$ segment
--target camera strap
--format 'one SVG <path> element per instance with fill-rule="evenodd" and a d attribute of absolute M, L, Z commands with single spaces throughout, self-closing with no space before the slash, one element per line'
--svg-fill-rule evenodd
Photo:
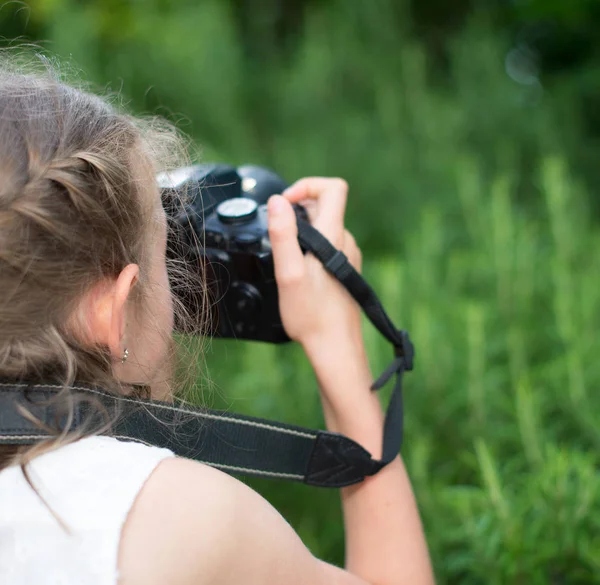
<path fill-rule="evenodd" d="M 360 444 L 342 434 L 304 428 L 279 422 L 225 412 L 195 408 L 180 404 L 137 399 L 108 393 L 99 388 L 79 385 L 70 388 L 72 407 L 70 414 L 59 410 L 59 403 L 55 399 L 64 386 L 0 380 L 0 444 L 33 444 L 56 435 L 56 431 L 68 432 L 88 428 L 94 418 L 98 424 L 107 419 L 116 421 L 105 434 L 119 438 L 171 449 L 176 455 L 200 461 L 229 473 L 296 481 L 323 487 L 342 487 L 356 483 L 376 473 L 397 456 L 402 443 L 403 427 L 402 377 L 404 372 L 412 369 L 414 350 L 407 333 L 395 328 L 372 289 L 341 252 L 307 222 L 299 219 L 299 241 L 304 248 L 314 254 L 360 305 L 376 328 L 390 341 L 394 349 L 394 361 L 372 385 L 372 390 L 378 390 L 395 375 L 396 379 L 387 410 L 384 427 L 382 458 L 376 460 Z M 98 402 L 102 407 L 102 421 L 98 420 Z"/>
<path fill-rule="evenodd" d="M 391 364 L 372 385 L 371 390 L 378 390 L 384 386 L 395 373 L 396 378 L 386 414 L 384 429 L 382 459 L 380 460 L 382 467 L 392 461 L 398 455 L 403 439 L 403 407 L 402 384 L 404 372 L 413 370 L 414 354 L 414 347 L 406 331 L 397 329 L 386 312 L 373 289 L 351 264 L 343 253 L 337 249 L 317 230 L 307 221 L 298 218 L 298 239 L 301 245 L 315 256 L 323 265 L 347 290 L 359 305 L 373 325 L 392 344 L 394 351 L 394 358 Z"/>

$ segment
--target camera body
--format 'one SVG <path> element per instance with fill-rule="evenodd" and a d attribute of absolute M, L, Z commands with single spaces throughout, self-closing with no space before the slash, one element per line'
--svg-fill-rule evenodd
<path fill-rule="evenodd" d="M 184 305 L 191 316 L 208 323 L 208 334 L 213 337 L 236 338 L 274 343 L 290 341 L 281 323 L 271 247 L 267 227 L 267 201 L 270 196 L 282 192 L 287 186 L 283 179 L 268 169 L 248 165 L 236 168 L 222 164 L 202 164 L 160 174 L 157 178 L 170 226 L 167 252 L 169 256 L 185 263 L 186 270 L 192 271 L 208 286 L 209 310 L 205 310 L 203 301 L 187 287 L 173 283 L 173 292 Z M 300 206 L 294 206 L 297 216 L 307 220 L 306 210 Z"/>

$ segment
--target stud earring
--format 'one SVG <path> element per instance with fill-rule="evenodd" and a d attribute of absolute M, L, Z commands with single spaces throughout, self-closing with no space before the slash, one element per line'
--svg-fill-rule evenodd
<path fill-rule="evenodd" d="M 121 361 L 122 364 L 124 364 L 128 358 L 129 352 L 127 348 L 125 348 Z"/>

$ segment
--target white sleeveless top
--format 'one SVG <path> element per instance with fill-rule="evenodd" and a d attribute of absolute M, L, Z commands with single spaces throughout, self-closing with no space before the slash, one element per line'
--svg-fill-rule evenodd
<path fill-rule="evenodd" d="M 117 557 L 121 531 L 129 511 L 146 480 L 161 460 L 173 456 L 172 451 L 95 435 L 37 457 L 28 467 L 31 480 L 47 503 L 69 529 L 70 533 L 66 532 L 27 482 L 19 466 L 12 466 L 0 472 L 0 585 L 114 585 L 118 582 Z"/>

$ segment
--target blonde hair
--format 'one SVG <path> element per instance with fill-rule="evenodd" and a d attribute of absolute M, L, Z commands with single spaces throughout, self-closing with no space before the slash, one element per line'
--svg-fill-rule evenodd
<path fill-rule="evenodd" d="M 108 391 L 121 392 L 125 389 L 114 376 L 108 347 L 84 346 L 66 326 L 86 291 L 103 279 L 117 276 L 126 265 L 132 263 L 140 265 L 140 279 L 135 288 L 133 302 L 143 311 L 149 259 L 149 232 L 155 201 L 148 191 L 148 174 L 168 170 L 185 158 L 186 145 L 175 129 L 164 121 L 133 118 L 105 100 L 61 81 L 54 70 L 44 65 L 41 71 L 6 57 L 0 63 L 0 242 L 0 377 L 16 380 L 52 380 L 66 387 L 56 398 L 68 405 L 71 398 L 67 386 L 77 383 L 91 383 Z M 14 460 L 17 450 L 0 446 L 0 469 Z M 28 458 L 19 453 L 21 463 L 40 451 L 39 447 L 27 450 Z M 41 447 L 45 449 L 68 438 L 64 434 Z"/>

